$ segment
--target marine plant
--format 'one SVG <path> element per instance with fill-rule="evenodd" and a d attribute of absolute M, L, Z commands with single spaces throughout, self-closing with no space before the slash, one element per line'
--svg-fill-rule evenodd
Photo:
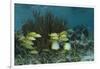
<path fill-rule="evenodd" d="M 39 39 L 34 43 L 38 48 L 40 50 L 47 48 L 49 49 L 51 44 L 50 39 L 49 41 L 50 37 L 47 35 L 53 33 L 58 33 L 64 30 L 67 30 L 67 22 L 66 22 L 63 20 L 55 16 L 49 11 L 44 14 L 45 15 L 40 15 L 40 12 L 38 11 L 33 11 L 33 15 L 34 21 L 30 20 L 30 21 L 25 23 L 22 27 L 22 31 L 24 34 L 25 35 L 29 32 L 35 31 L 36 32 L 42 35 L 41 39 Z"/>
<path fill-rule="evenodd" d="M 70 27 L 66 21 L 54 15 L 49 11 L 48 10 L 45 14 L 41 14 L 40 11 L 34 10 L 33 13 L 33 20 L 29 20 L 23 24 L 22 28 L 21 28 L 20 32 L 15 32 L 15 64 L 19 65 L 28 64 L 36 64 L 53 63 L 70 62 L 74 62 L 83 60 L 82 58 L 88 50 L 92 50 L 93 51 L 93 33 L 90 34 L 90 31 L 88 31 L 87 27 L 83 25 L 77 26 L 74 28 Z"/>

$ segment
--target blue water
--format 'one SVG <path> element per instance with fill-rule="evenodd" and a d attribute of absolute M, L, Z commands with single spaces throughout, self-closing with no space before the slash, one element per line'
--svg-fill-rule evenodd
<path fill-rule="evenodd" d="M 92 30 L 93 32 L 94 26 L 94 9 L 93 8 L 89 8 L 77 7 L 63 7 L 51 6 L 47 6 L 41 5 L 43 6 L 39 5 L 34 5 L 20 4 L 15 4 L 15 31 L 16 31 L 20 30 L 23 24 L 29 19 L 33 19 L 33 18 L 32 14 L 33 10 L 38 10 L 42 13 L 40 14 L 46 14 L 44 13 L 48 10 L 52 12 L 55 16 L 57 16 L 62 19 L 67 21 L 70 26 L 73 27 L 81 24 L 85 24 L 90 31 Z"/>

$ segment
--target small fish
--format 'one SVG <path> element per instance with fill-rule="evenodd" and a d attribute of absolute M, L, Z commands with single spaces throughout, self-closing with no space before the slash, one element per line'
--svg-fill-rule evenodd
<path fill-rule="evenodd" d="M 36 38 L 32 37 L 29 36 L 29 38 L 27 35 L 26 39 L 31 40 L 36 40 Z"/>
<path fill-rule="evenodd" d="M 60 48 L 59 43 L 56 41 L 55 40 L 52 44 L 51 49 L 55 50 L 59 50 Z"/>
<path fill-rule="evenodd" d="M 33 50 L 29 52 L 32 54 L 38 54 L 38 51 L 37 50 Z"/>
<path fill-rule="evenodd" d="M 66 35 L 66 37 L 68 33 L 66 32 L 68 31 L 63 31 L 59 33 L 60 37 L 62 35 Z"/>
<path fill-rule="evenodd" d="M 34 37 L 38 38 L 43 37 L 39 34 L 36 34 Z"/>
<path fill-rule="evenodd" d="M 37 32 L 31 32 L 27 34 L 27 36 L 36 38 L 43 37 L 41 35 L 36 33 Z"/>
<path fill-rule="evenodd" d="M 69 43 L 65 43 L 64 46 L 64 50 L 71 50 L 71 44 Z"/>
<path fill-rule="evenodd" d="M 65 31 L 64 31 L 60 33 L 59 36 L 59 41 L 62 41 L 60 42 L 64 41 L 68 41 L 68 33 Z"/>
<path fill-rule="evenodd" d="M 56 33 L 52 33 L 49 35 L 51 40 L 58 40 L 59 39 L 59 35 Z"/>

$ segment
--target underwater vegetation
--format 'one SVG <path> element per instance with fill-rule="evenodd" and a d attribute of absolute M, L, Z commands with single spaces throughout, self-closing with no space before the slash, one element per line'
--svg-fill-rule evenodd
<path fill-rule="evenodd" d="M 84 24 L 80 25 L 77 26 L 73 28 L 68 25 L 68 22 L 64 21 L 64 20 L 58 17 L 53 15 L 50 11 L 47 11 L 43 16 L 39 11 L 35 11 L 34 9 L 33 14 L 33 20 L 26 20 L 28 21 L 24 23 L 21 29 L 21 30 L 15 32 L 15 65 L 21 65 L 38 64 L 55 63 L 70 62 L 87 61 L 93 61 L 94 59 L 94 37 L 93 32 L 89 31 L 87 27 Z"/>

